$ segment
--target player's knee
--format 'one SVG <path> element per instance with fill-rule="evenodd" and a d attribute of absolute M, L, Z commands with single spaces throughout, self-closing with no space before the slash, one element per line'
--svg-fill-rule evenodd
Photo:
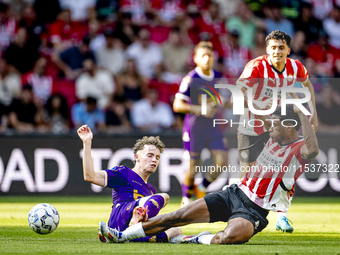
<path fill-rule="evenodd" d="M 163 197 L 164 201 L 164 207 L 167 203 L 168 204 L 170 198 L 168 194 L 166 193 L 162 193 L 158 194 L 161 195 Z"/>

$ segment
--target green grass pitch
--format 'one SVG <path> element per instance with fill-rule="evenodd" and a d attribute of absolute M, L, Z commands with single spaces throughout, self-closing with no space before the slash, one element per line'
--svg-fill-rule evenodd
<path fill-rule="evenodd" d="M 268 218 L 270 223 L 266 229 L 252 238 L 247 244 L 227 246 L 183 244 L 179 245 L 147 243 L 103 244 L 97 239 L 97 223 L 102 220 L 107 221 L 111 210 L 111 197 L 40 197 L 0 197 L 0 254 L 103 254 L 107 253 L 122 254 L 340 254 L 340 198 L 294 198 L 288 216 L 294 223 L 294 233 L 288 234 L 275 231 L 276 213 L 270 213 Z M 28 226 L 27 219 L 28 212 L 35 204 L 44 202 L 49 203 L 56 207 L 60 214 L 60 223 L 58 227 L 53 233 L 46 235 L 35 234 Z M 215 223 L 213 224 L 196 224 L 183 227 L 183 234 L 193 234 L 208 230 L 214 233 L 225 228 L 226 223 Z M 169 204 L 160 213 L 166 213 L 179 208 L 179 198 L 170 200 Z"/>

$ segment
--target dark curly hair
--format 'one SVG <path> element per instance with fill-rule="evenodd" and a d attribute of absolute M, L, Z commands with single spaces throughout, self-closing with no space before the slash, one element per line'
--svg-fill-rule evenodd
<path fill-rule="evenodd" d="M 286 33 L 279 30 L 274 30 L 276 31 L 273 31 L 265 38 L 266 46 L 268 46 L 270 40 L 281 40 L 287 43 L 288 47 L 290 47 L 291 39 L 291 37 L 287 34 Z"/>
<path fill-rule="evenodd" d="M 157 147 L 160 151 L 162 153 L 164 149 L 165 145 L 164 144 L 160 139 L 159 136 L 155 137 L 153 136 L 149 136 L 151 137 L 144 136 L 143 139 L 140 139 L 136 141 L 136 143 L 133 148 L 134 152 L 135 155 L 139 150 L 143 150 L 144 149 L 144 145 L 153 145 Z"/>
<path fill-rule="evenodd" d="M 287 105 L 286 108 L 286 115 L 281 115 L 281 107 L 279 107 L 274 111 L 272 115 L 275 116 L 277 116 L 280 120 L 281 121 L 288 119 L 292 119 L 296 121 L 297 125 L 295 126 L 295 130 L 298 132 L 301 126 L 301 121 L 298 114 L 294 112 L 293 105 Z M 295 124 L 295 122 L 293 121 L 284 121 L 293 124 Z"/>

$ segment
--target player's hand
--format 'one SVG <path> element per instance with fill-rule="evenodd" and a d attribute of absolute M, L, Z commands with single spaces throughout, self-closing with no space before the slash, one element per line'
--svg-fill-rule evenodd
<path fill-rule="evenodd" d="M 213 118 L 218 111 L 218 109 L 215 105 L 213 106 L 207 105 L 207 111 L 205 117 L 209 118 Z"/>
<path fill-rule="evenodd" d="M 315 133 L 316 133 L 316 132 L 318 128 L 318 120 L 316 115 L 315 114 L 313 115 L 309 118 L 309 121 Z"/>
<path fill-rule="evenodd" d="M 77 131 L 78 134 L 80 138 L 83 142 L 87 141 L 91 141 L 93 137 L 93 134 L 91 130 L 87 125 L 84 125 L 80 127 Z"/>

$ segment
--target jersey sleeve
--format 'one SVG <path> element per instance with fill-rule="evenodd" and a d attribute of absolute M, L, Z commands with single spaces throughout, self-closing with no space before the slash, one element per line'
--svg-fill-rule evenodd
<path fill-rule="evenodd" d="M 192 77 L 191 77 L 187 75 L 183 78 L 179 88 L 179 90 L 176 95 L 176 98 L 182 99 L 188 102 L 189 100 L 190 102 L 190 86 L 192 81 Z"/>
<path fill-rule="evenodd" d="M 105 170 L 107 174 L 107 183 L 106 187 L 115 188 L 121 187 L 126 185 L 128 183 L 127 178 L 128 180 L 128 171 L 126 167 L 115 166 L 114 168 Z"/>
<path fill-rule="evenodd" d="M 296 64 L 298 68 L 297 73 L 297 82 L 303 83 L 307 81 L 308 79 L 308 72 L 304 65 L 299 61 L 297 60 L 295 60 Z"/>
<path fill-rule="evenodd" d="M 256 84 L 257 84 L 258 80 L 261 76 L 260 75 L 259 69 L 257 61 L 251 60 L 245 67 L 239 79 L 237 80 L 236 85 L 240 87 L 251 88 Z"/>

